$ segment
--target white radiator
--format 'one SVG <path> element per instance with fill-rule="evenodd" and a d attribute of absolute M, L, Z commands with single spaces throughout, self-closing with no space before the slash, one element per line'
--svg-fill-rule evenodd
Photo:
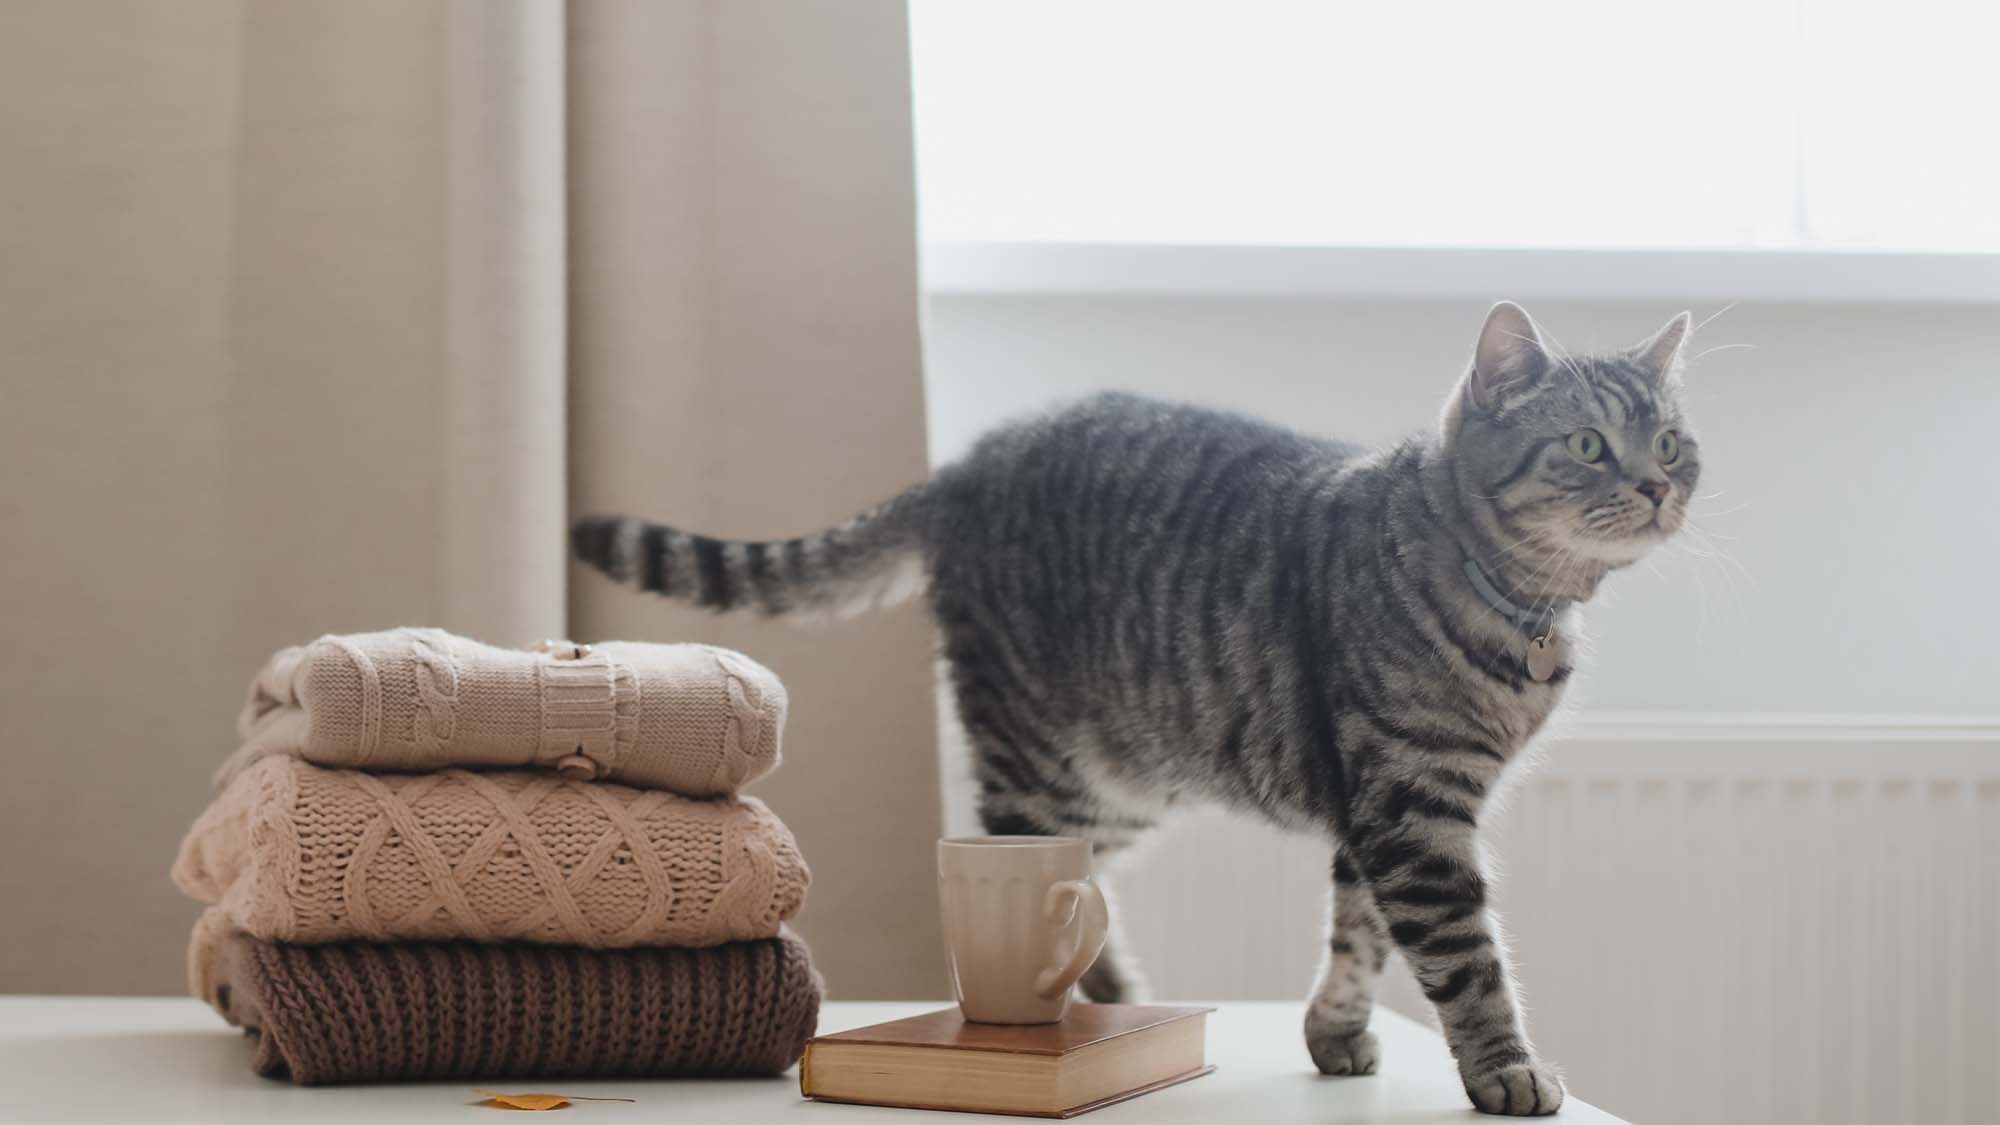
<path fill-rule="evenodd" d="M 1564 1068 L 1576 1094 L 1637 1122 L 1988 1124 L 2000 1121 L 2000 723 L 1739 720 L 1651 722 L 1631 719 L 1573 726 L 1513 790 L 1495 824 L 1498 893 L 1538 1048 Z M 1318 955 L 1328 867 L 1323 847 L 1215 814 L 1194 814 L 1112 876 L 1116 907 L 1159 999 L 1303 998 Z M 1400 965 L 1386 995 L 1399 1010 L 1429 1015 Z"/>

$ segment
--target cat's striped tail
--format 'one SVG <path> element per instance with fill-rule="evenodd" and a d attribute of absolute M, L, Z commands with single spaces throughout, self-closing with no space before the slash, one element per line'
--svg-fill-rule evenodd
<path fill-rule="evenodd" d="M 715 612 L 743 610 L 769 615 L 807 618 L 844 617 L 906 600 L 926 585 L 924 541 L 929 498 L 922 484 L 833 528 L 785 541 L 755 542 L 720 540 L 630 516 L 587 515 L 574 523 L 570 539 L 579 559 L 624 584 Z"/>

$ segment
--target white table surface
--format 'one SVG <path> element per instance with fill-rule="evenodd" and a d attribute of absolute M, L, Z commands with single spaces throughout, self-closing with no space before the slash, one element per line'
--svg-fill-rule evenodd
<path fill-rule="evenodd" d="M 252 1074 L 249 1045 L 201 1003 L 178 998 L 0 997 L 0 1122 L 70 1122 L 365 1123 L 371 1125 L 487 1120 L 496 1110 L 477 1108 L 468 1082 L 303 1088 Z M 1207 1054 L 1218 1069 L 1211 1075 L 1089 1114 L 1091 1125 L 1130 1123 L 1327 1123 L 1466 1124 L 1476 1120 L 1438 1035 L 1390 1011 L 1378 1011 L 1374 1025 L 1383 1045 L 1382 1074 L 1357 1079 L 1317 1076 L 1302 1043 L 1299 1004 L 1226 1004 L 1210 1016 Z M 780 1122 L 789 1125 L 922 1125 L 929 1122 L 999 1121 L 1003 1118 L 810 1102 L 800 1097 L 795 1072 L 768 1080 L 597 1081 L 492 1079 L 475 1084 L 505 1091 L 629 1097 L 636 1103 L 580 1103 L 560 1112 L 559 1122 L 668 1122 L 689 1125 Z M 829 1033 L 943 1007 L 933 1003 L 827 1003 L 819 1030 Z M 1568 1123 L 1618 1121 L 1571 1097 L 1557 1120 Z"/>

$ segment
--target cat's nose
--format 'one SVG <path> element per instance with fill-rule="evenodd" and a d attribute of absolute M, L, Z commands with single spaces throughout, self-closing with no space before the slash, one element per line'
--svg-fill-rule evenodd
<path fill-rule="evenodd" d="M 1664 479 L 1649 479 L 1638 482 L 1635 487 L 1642 494 L 1651 500 L 1655 507 L 1662 505 L 1671 491 L 1671 483 Z"/>

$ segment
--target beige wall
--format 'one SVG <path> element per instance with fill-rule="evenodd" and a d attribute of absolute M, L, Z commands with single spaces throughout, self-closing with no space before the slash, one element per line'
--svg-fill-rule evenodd
<path fill-rule="evenodd" d="M 178 836 L 203 803 L 248 674 L 270 649 L 324 632 L 430 622 L 503 643 L 549 635 L 710 636 L 746 646 L 790 678 L 795 704 L 787 770 L 759 790 L 796 828 L 821 879 L 804 922 L 840 995 L 941 992 L 925 872 L 937 815 L 925 634 L 910 616 L 814 636 L 719 628 L 590 588 L 570 606 L 562 536 L 572 460 L 576 499 L 641 508 L 724 532 L 794 529 L 838 516 L 923 470 L 900 4 L 879 2 L 822 16 L 708 3 L 649 6 L 474 2 L 313 4 L 46 0 L 0 5 L 0 605 L 0 724 L 11 750 L 0 857 L 0 991 L 178 992 L 185 935 L 195 912 L 164 877 Z M 677 58 L 665 89 L 565 83 L 565 63 L 631 40 L 655 37 L 624 60 L 621 82 Z M 634 151 L 565 175 L 572 130 Z M 565 229 L 576 214 L 578 282 L 569 289 Z M 572 371 L 564 321 L 573 301 L 579 323 Z"/>

